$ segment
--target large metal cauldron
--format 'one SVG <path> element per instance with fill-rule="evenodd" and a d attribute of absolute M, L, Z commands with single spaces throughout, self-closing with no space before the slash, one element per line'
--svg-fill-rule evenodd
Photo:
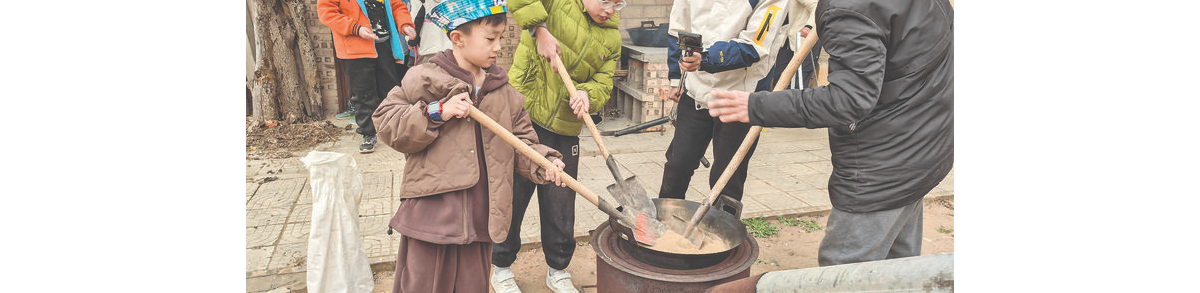
<path fill-rule="evenodd" d="M 597 291 L 602 293 L 637 292 L 700 292 L 717 285 L 745 278 L 750 276 L 750 268 L 758 257 L 759 247 L 753 238 L 745 236 L 737 247 L 725 253 L 726 256 L 715 264 L 702 268 L 683 270 L 669 269 L 651 265 L 633 258 L 623 247 L 628 241 L 617 234 L 610 222 L 604 222 L 592 232 L 592 245 L 597 257 L 596 265 Z"/>
<path fill-rule="evenodd" d="M 645 263 L 662 268 L 678 270 L 687 270 L 703 268 L 715 265 L 728 258 L 734 248 L 738 247 L 748 238 L 746 228 L 740 220 L 740 216 L 742 207 L 741 203 L 727 196 L 722 195 L 697 225 L 700 231 L 710 235 L 705 241 L 707 245 L 722 245 L 728 249 L 722 251 L 704 254 L 684 254 L 667 252 L 655 250 L 631 240 L 632 231 L 628 227 L 619 224 L 614 218 L 609 218 L 609 224 L 616 233 L 621 235 L 620 248 L 632 257 Z M 670 223 L 673 216 L 686 220 L 691 218 L 695 211 L 700 207 L 700 203 L 677 199 L 656 198 L 652 200 L 657 208 L 657 218 L 664 223 Z"/>

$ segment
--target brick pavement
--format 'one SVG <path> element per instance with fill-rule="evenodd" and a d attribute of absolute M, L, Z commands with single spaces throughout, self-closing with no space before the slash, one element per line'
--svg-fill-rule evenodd
<path fill-rule="evenodd" d="M 296 289 L 304 287 L 307 241 L 312 208 L 308 173 L 297 157 L 285 159 L 247 161 L 246 218 L 247 292 L 264 292 L 285 287 Z M 825 186 L 832 168 L 825 129 L 782 129 L 768 128 L 761 134 L 758 148 L 751 161 L 744 199 L 743 218 L 785 216 L 828 211 L 831 207 Z M 381 143 L 372 154 L 358 154 L 357 149 L 361 136 L 349 135 L 336 142 L 318 146 L 317 150 L 352 154 L 363 174 L 364 188 L 360 204 L 359 232 L 363 236 L 366 253 L 373 266 L 386 266 L 395 260 L 398 234 L 386 235 L 387 223 L 397 206 L 404 156 Z M 665 152 L 672 135 L 670 131 L 602 137 L 626 176 L 636 175 L 651 196 L 655 196 L 660 186 Z M 580 182 L 601 196 L 613 200 L 605 189 L 613 180 L 594 141 L 585 133 L 581 139 Z M 583 237 L 608 217 L 581 197 L 576 202 L 575 236 Z M 521 237 L 524 244 L 539 242 L 537 203 L 535 196 L 523 221 Z M 707 180 L 710 169 L 701 166 L 692 178 L 686 200 L 701 201 L 709 190 Z M 953 171 L 927 198 L 953 195 Z M 618 120 L 601 123 L 602 130 L 615 130 L 630 125 Z M 330 119 L 338 126 L 349 124 L 350 120 Z M 266 177 L 276 177 L 273 181 L 263 182 Z M 711 148 L 705 156 L 712 161 Z"/>

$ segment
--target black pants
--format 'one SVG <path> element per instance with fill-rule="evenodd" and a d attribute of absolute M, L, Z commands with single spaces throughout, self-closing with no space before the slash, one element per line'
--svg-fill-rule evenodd
<path fill-rule="evenodd" d="M 351 92 L 351 103 L 355 110 L 355 120 L 358 127 L 355 131 L 360 134 L 373 136 L 377 133 L 371 118 L 372 114 L 390 90 L 399 85 L 409 67 L 395 62 L 388 42 L 374 44 L 378 58 L 344 59 L 342 63 L 347 76 Z"/>
<path fill-rule="evenodd" d="M 513 211 L 510 229 L 506 241 L 493 245 L 492 254 L 492 264 L 501 267 L 509 267 L 516 260 L 516 256 L 521 247 L 520 230 L 522 220 L 533 194 L 536 188 L 538 196 L 542 246 L 548 266 L 560 270 L 566 269 L 570 262 L 576 245 L 574 236 L 575 203 L 576 193 L 568 187 L 560 187 L 553 184 L 538 185 L 523 176 L 514 176 Z M 541 144 L 557 150 L 563 154 L 564 172 L 573 177 L 577 177 L 579 161 L 579 138 L 575 136 L 565 136 L 554 133 L 535 124 L 534 128 Z"/>
<path fill-rule="evenodd" d="M 674 136 L 666 152 L 663 178 L 659 194 L 659 198 L 668 198 L 683 199 L 688 188 L 691 178 L 710 142 L 713 146 L 714 159 L 709 178 L 710 188 L 716 183 L 748 132 L 751 125 L 739 122 L 723 123 L 718 118 L 710 116 L 707 109 L 696 110 L 694 99 L 687 94 L 680 97 Z M 748 163 L 757 146 L 757 139 L 753 144 L 721 193 L 740 201 L 742 197 L 747 176 Z"/>

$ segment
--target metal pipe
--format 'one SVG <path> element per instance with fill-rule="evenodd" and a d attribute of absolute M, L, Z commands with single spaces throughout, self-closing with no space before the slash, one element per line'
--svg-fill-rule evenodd
<path fill-rule="evenodd" d="M 613 136 L 620 136 L 636 132 L 650 127 L 655 126 L 669 122 L 669 117 L 664 117 L 653 120 L 627 128 L 615 131 Z"/>
<path fill-rule="evenodd" d="M 953 253 L 920 256 L 832 266 L 771 272 L 765 273 L 758 281 L 756 287 L 758 292 L 953 292 L 954 286 Z"/>

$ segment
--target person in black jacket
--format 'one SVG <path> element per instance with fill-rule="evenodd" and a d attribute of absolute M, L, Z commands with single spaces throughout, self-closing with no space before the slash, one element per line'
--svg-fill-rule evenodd
<path fill-rule="evenodd" d="M 833 170 L 827 185 L 833 207 L 818 254 L 819 265 L 824 266 L 920 255 L 922 224 L 922 198 L 951 171 L 953 163 L 953 8 L 947 0 L 821 0 L 817 7 L 817 31 L 830 58 L 829 85 L 814 88 L 752 93 L 719 91 L 713 94 L 718 98 L 709 102 L 710 114 L 724 121 L 739 121 L 766 127 L 828 128 Z"/>

